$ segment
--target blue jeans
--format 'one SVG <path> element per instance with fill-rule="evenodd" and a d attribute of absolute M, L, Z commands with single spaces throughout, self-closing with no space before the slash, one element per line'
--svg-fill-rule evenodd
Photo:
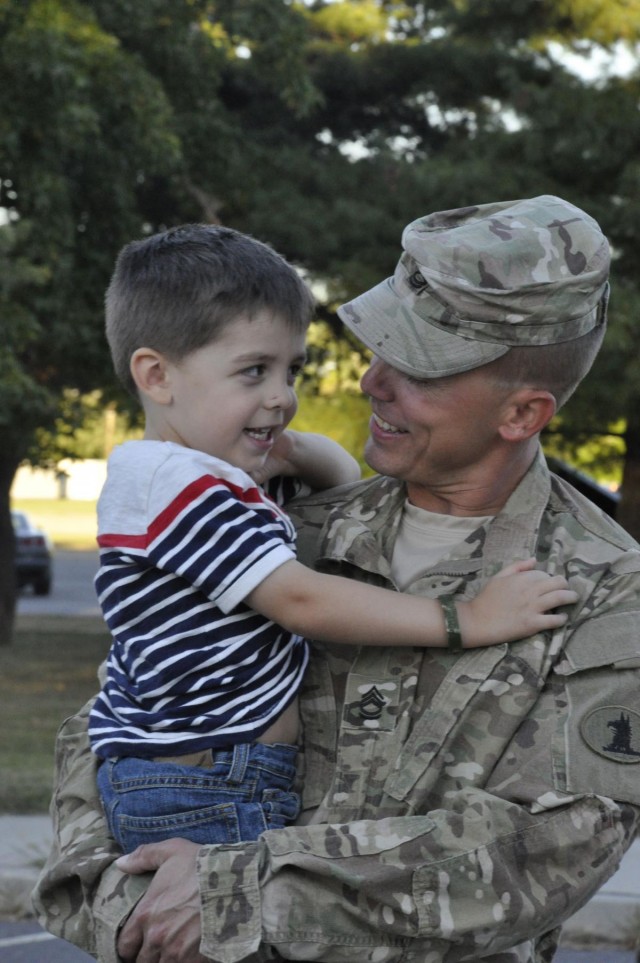
<path fill-rule="evenodd" d="M 291 745 L 239 744 L 231 750 L 212 753 L 210 768 L 132 757 L 108 758 L 99 767 L 97 780 L 110 830 L 124 852 L 130 852 L 139 845 L 179 837 L 201 844 L 224 843 L 255 840 L 264 830 L 283 827 L 294 820 L 299 811 L 299 798 L 291 789 L 295 773 L 296 748 Z"/>

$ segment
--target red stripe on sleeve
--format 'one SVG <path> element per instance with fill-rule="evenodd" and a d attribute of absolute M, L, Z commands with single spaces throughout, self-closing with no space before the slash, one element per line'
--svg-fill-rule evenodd
<path fill-rule="evenodd" d="M 184 489 L 177 496 L 151 523 L 146 533 L 136 535 L 114 534 L 104 534 L 97 537 L 98 545 L 105 548 L 112 547 L 135 548 L 144 549 L 170 526 L 179 514 L 208 490 L 217 486 L 222 486 L 233 494 L 240 502 L 250 505 L 266 504 L 257 487 L 245 489 L 233 484 L 225 479 L 220 479 L 212 475 L 204 475 L 191 483 Z"/>

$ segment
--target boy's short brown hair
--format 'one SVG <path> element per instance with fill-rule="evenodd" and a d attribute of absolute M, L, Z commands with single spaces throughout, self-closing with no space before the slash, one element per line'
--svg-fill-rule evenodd
<path fill-rule="evenodd" d="M 199 224 L 186 224 L 128 244 L 120 252 L 106 295 L 106 333 L 116 373 L 131 394 L 138 395 L 129 368 L 132 355 L 140 347 L 153 348 L 175 362 L 213 341 L 228 324 L 241 317 L 251 319 L 257 312 L 268 311 L 281 318 L 295 331 L 306 330 L 314 310 L 313 298 L 307 286 L 291 265 L 268 245 L 230 228 Z"/>

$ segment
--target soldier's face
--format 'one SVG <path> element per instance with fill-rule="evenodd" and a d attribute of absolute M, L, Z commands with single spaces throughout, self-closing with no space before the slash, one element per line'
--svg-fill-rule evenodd
<path fill-rule="evenodd" d="M 375 357 L 361 381 L 362 390 L 370 396 L 373 413 L 370 422 L 370 436 L 365 448 L 365 459 L 376 472 L 406 481 L 410 501 L 419 506 L 433 510 L 442 510 L 437 504 L 443 500 L 450 502 L 451 496 L 482 484 L 482 471 L 489 471 L 493 453 L 501 443 L 498 429 L 502 419 L 504 395 L 480 368 L 450 377 L 419 382 Z"/>

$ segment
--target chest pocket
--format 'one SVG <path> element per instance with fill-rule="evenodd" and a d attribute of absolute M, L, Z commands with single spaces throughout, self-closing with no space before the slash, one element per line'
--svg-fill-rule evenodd
<path fill-rule="evenodd" d="M 420 649 L 404 648 L 362 647 L 351 666 L 334 665 L 332 674 L 338 725 L 338 736 L 333 758 L 334 764 L 332 780 L 313 820 L 338 822 L 367 818 L 395 817 L 404 815 L 404 806 L 384 798 L 383 787 L 400 749 L 407 737 L 411 712 L 413 708 L 423 653 Z M 315 775 L 310 774 L 315 783 Z"/>
<path fill-rule="evenodd" d="M 493 767 L 529 709 L 535 702 L 541 686 L 540 675 L 530 664 L 516 654 L 516 648 L 501 645 L 477 651 L 456 659 L 426 710 L 422 712 L 397 757 L 397 761 L 385 784 L 385 793 L 397 800 L 404 800 L 410 809 L 421 808 L 427 799 L 430 805 L 438 804 L 428 798 L 435 789 L 439 800 L 448 789 L 458 789 L 471 785 L 484 785 Z"/>

